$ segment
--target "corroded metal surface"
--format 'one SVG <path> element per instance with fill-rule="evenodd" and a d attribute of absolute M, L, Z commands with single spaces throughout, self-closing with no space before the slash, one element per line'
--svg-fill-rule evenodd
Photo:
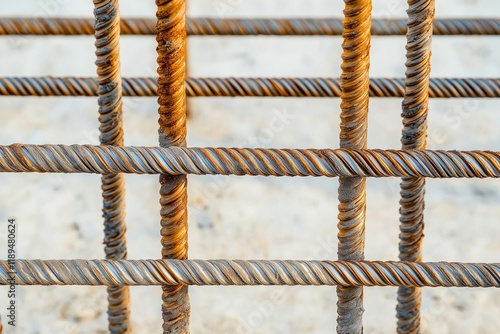
<path fill-rule="evenodd" d="M 342 49 L 341 100 L 340 147 L 347 149 L 367 149 L 367 139 L 369 90 L 369 65 L 371 15 L 372 5 L 371 0 L 344 0 L 345 4 L 343 25 L 344 27 Z M 344 260 L 355 261 L 364 260 L 366 193 L 366 178 L 358 177 L 340 177 L 339 181 L 338 228 L 338 260 Z M 347 288 L 340 285 L 337 289 L 337 333 L 344 334 L 359 334 L 363 333 L 362 319 L 364 310 L 363 305 L 363 287 Z"/>
<path fill-rule="evenodd" d="M 429 97 L 429 81 L 431 69 L 430 61 L 431 55 L 432 26 L 435 10 L 435 0 L 408 0 L 408 22 L 406 64 L 405 96 L 402 105 L 403 128 L 401 141 L 403 150 L 422 150 L 426 148 L 427 120 Z M 401 182 L 399 259 L 403 261 L 420 262 L 422 258 L 421 246 L 424 235 L 424 212 L 425 178 L 410 178 L 404 177 Z M 396 308 L 398 321 L 397 332 L 403 334 L 415 334 L 420 333 L 420 315 L 421 293 L 420 289 L 415 287 L 399 287 L 398 292 L 398 304 Z"/>
<path fill-rule="evenodd" d="M 7 146 L 0 146 L 0 172 L 47 172 L 112 174 L 119 173 L 180 175 L 184 174 L 207 175 L 238 175 L 293 176 L 402 177 L 459 178 L 500 178 L 500 152 L 486 151 L 438 151 L 327 149 L 272 149 L 230 148 L 142 147 L 93 146 L 87 145 L 38 145 L 14 144 Z"/>
<path fill-rule="evenodd" d="M 239 97 L 339 97 L 341 92 L 341 80 L 337 78 L 186 78 L 186 93 L 188 97 Z M 98 84 L 96 78 L 78 77 L 0 77 L 0 95 L 29 96 L 96 96 Z M 500 78 L 434 78 L 430 80 L 429 97 L 434 98 L 500 98 Z M 405 87 L 404 83 L 405 79 L 383 78 L 370 78 L 369 96 L 373 97 L 404 97 Z M 122 78 L 123 95 L 136 97 L 147 96 L 157 96 L 157 78 L 136 77 L 134 78 Z"/>
<path fill-rule="evenodd" d="M 187 23 L 187 35 L 228 35 L 239 36 L 262 35 L 294 35 L 298 36 L 317 35 L 341 35 L 343 30 L 342 19 L 335 18 L 317 19 L 298 18 L 290 19 L 225 19 L 203 18 L 188 18 Z M 0 18 L 0 35 L 90 35 L 94 33 L 92 20 L 79 18 Z M 458 19 L 439 19 L 434 22 L 434 35 L 500 35 L 500 18 L 476 19 L 460 18 Z M 123 18 L 121 22 L 121 34 L 126 35 L 156 35 L 156 23 L 155 19 L 135 18 Z M 372 35 L 405 35 L 407 30 L 405 19 L 373 19 L 371 31 Z"/>
<path fill-rule="evenodd" d="M 434 263 L 379 261 L 318 261 L 262 260 L 132 260 L 125 261 L 104 260 L 17 260 L 14 265 L 17 272 L 16 283 L 20 285 L 164 285 L 182 286 L 187 285 L 315 285 L 368 286 L 469 287 L 500 287 L 500 264 L 438 262 Z M 7 285 L 9 268 L 6 260 L 1 260 L 0 265 L 0 285 Z"/>
<path fill-rule="evenodd" d="M 95 32 L 96 60 L 98 80 L 98 95 L 100 131 L 100 144 L 105 145 L 123 146 L 122 108 L 122 87 L 120 75 L 120 57 L 119 53 L 120 25 L 119 7 L 118 0 L 94 0 Z M 125 179 L 123 174 L 109 174 L 102 176 L 103 214 L 104 222 L 104 240 L 106 259 L 121 260 L 127 258 L 127 252 L 125 235 L 126 231 L 125 214 Z M 115 334 L 130 333 L 130 296 L 128 287 L 108 287 L 108 310 L 109 332 Z"/>
<path fill-rule="evenodd" d="M 186 72 L 186 0 L 156 0 L 157 8 L 157 36 L 158 70 L 159 138 L 159 142 L 161 147 L 186 146 L 186 90 L 185 86 Z M 187 190 L 187 177 L 183 175 L 174 176 L 163 173 L 160 177 L 161 231 L 162 259 L 187 259 L 188 253 Z M 171 333 L 180 334 L 189 333 L 189 322 L 190 304 L 187 286 L 163 286 L 162 300 L 163 333 Z"/>
<path fill-rule="evenodd" d="M 0 147 L 0 172 L 102 173 L 103 186 L 106 260 L 15 260 L 16 282 L 23 285 L 108 285 L 110 333 L 128 333 L 128 285 L 161 285 L 163 289 L 163 333 L 189 333 L 189 304 L 187 285 L 338 285 L 338 333 L 362 333 L 362 286 L 398 286 L 398 333 L 419 333 L 420 287 L 500 287 L 500 264 L 421 263 L 421 243 L 423 236 L 424 178 L 500 178 L 500 151 L 425 151 L 426 122 L 429 98 L 500 98 L 500 78 L 430 78 L 430 43 L 432 35 L 500 35 L 500 19 L 434 19 L 434 0 L 409 0 L 409 19 L 370 20 L 371 0 L 345 0 L 344 19 L 242 19 L 186 18 L 185 0 L 157 0 L 157 19 L 119 19 L 118 0 L 94 0 L 96 21 L 89 19 L 55 18 L 0 18 L 0 35 L 95 35 L 98 78 L 56 77 L 24 78 L 0 78 L 0 95 L 35 96 L 99 96 L 101 146 L 32 145 L 18 144 Z M 187 260 L 187 174 L 209 175 L 317 176 L 340 177 L 339 198 L 339 261 Z M 309 97 L 342 97 L 340 149 L 186 148 L 186 96 Z M 270 35 L 284 36 L 343 35 L 342 78 L 186 78 L 186 35 L 210 36 L 223 35 L 241 36 Z M 160 174 L 162 260 L 126 260 L 123 179 L 120 173 Z M 364 262 L 365 177 L 401 177 L 401 209 L 400 262 Z M 368 96 L 377 97 L 403 97 L 403 150 L 366 150 Z M 121 96 L 158 96 L 160 147 L 124 147 L 121 120 Z M 156 35 L 159 78 L 119 78 L 119 35 Z M 370 35 L 406 35 L 407 39 L 406 79 L 381 78 L 368 79 Z M 0 260 L 0 284 L 8 284 L 11 263 Z"/>

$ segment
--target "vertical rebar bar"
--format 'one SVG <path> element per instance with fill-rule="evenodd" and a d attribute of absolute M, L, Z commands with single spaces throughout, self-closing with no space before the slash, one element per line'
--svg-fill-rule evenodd
<path fill-rule="evenodd" d="M 343 42 L 341 86 L 341 115 L 340 148 L 363 149 L 367 147 L 367 130 L 369 95 L 369 64 L 371 13 L 372 5 L 371 0 L 345 0 Z M 339 245 L 338 254 L 339 260 L 364 260 L 365 224 L 365 213 L 366 209 L 365 194 L 365 179 L 361 177 L 341 177 L 339 181 L 339 214 L 338 232 Z M 352 288 L 338 287 L 337 292 L 338 297 L 337 310 L 337 332 L 344 334 L 355 334 L 363 332 L 362 322 L 363 308 L 363 287 Z"/>
<path fill-rule="evenodd" d="M 157 47 L 159 111 L 159 139 L 161 147 L 176 146 L 186 146 L 186 90 L 185 86 L 186 72 L 186 7 L 185 0 L 156 0 L 157 7 Z M 160 188 L 162 252 L 162 259 L 187 259 L 188 247 L 187 202 L 187 176 L 180 176 L 160 175 Z M 189 321 L 190 305 L 188 291 L 188 286 L 163 286 L 163 304 L 162 308 L 163 322 L 163 332 L 180 334 L 189 333 Z"/>
<path fill-rule="evenodd" d="M 123 146 L 122 105 L 122 88 L 120 72 L 120 50 L 119 46 L 120 32 L 120 25 L 119 4 L 118 0 L 94 0 L 95 31 L 96 61 L 99 88 L 98 95 L 100 130 L 100 144 L 105 145 L 112 145 Z M 121 260 L 127 257 L 126 241 L 125 204 L 125 180 L 123 174 L 102 175 L 102 183 L 105 255 L 107 259 Z M 108 287 L 108 309 L 109 329 L 110 333 L 131 333 L 130 318 L 130 303 L 129 288 L 125 286 L 119 287 Z"/>
<path fill-rule="evenodd" d="M 430 75 L 430 67 L 432 28 L 435 9 L 434 0 L 408 0 L 409 9 L 407 11 L 408 15 L 406 76 L 405 83 L 405 95 L 402 106 L 403 127 L 402 136 L 402 148 L 406 150 L 413 149 L 419 150 L 426 149 L 427 121 Z M 422 261 L 421 246 L 424 235 L 424 214 L 425 178 L 402 178 L 401 187 L 400 214 L 400 229 L 399 258 L 404 261 Z M 397 332 L 407 334 L 420 332 L 420 315 L 421 293 L 420 289 L 416 287 L 409 288 L 399 287 L 398 292 L 397 316 L 398 320 Z"/>

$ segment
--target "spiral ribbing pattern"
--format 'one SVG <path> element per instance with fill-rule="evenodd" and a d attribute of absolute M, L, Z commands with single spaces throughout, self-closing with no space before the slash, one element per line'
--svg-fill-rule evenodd
<path fill-rule="evenodd" d="M 247 97 L 339 97 L 341 93 L 341 80 L 337 78 L 187 78 L 186 83 L 186 93 L 188 97 L 234 97 L 238 96 Z M 74 77 L 2 77 L 0 81 L 0 95 L 27 96 L 97 96 L 98 84 L 96 78 Z M 430 78 L 429 97 L 434 98 L 500 98 L 500 79 L 494 78 Z M 405 87 L 404 83 L 405 79 L 395 78 L 371 78 L 369 92 L 370 97 L 404 97 Z M 157 96 L 158 85 L 156 78 L 136 77 L 134 78 L 122 78 L 123 95 L 135 97 Z"/>
<path fill-rule="evenodd" d="M 173 286 L 198 285 L 242 285 L 338 285 L 348 287 L 370 286 L 467 287 L 500 287 L 500 264 L 438 262 L 434 263 L 379 261 L 306 261 L 284 260 L 167 260 L 16 260 L 13 265 L 16 271 L 15 280 L 17 285 L 104 285 L 108 286 L 131 285 L 169 285 Z M 0 263 L 0 285 L 8 285 L 10 264 L 3 259 Z"/>
<path fill-rule="evenodd" d="M 157 8 L 157 57 L 158 69 L 159 137 L 160 147 L 186 146 L 186 90 L 185 86 L 186 74 L 186 7 L 185 0 L 156 0 Z M 162 258 L 167 259 L 186 259 L 188 250 L 187 201 L 187 179 L 185 175 L 165 175 L 160 175 L 161 232 Z M 190 305 L 187 286 L 177 285 L 179 286 L 163 286 L 162 300 L 163 332 L 168 333 L 182 334 L 189 333 L 189 321 Z"/>
<path fill-rule="evenodd" d="M 435 8 L 434 0 L 409 0 L 407 41 L 405 95 L 402 106 L 403 127 L 402 136 L 402 150 L 422 150 L 426 148 L 427 122 L 429 91 L 430 66 L 432 31 Z M 422 260 L 421 246 L 424 235 L 424 214 L 425 178 L 403 178 L 401 183 L 399 260 L 415 262 Z M 398 291 L 398 298 L 397 313 L 398 323 L 397 332 L 403 334 L 416 334 L 420 332 L 420 315 L 421 293 L 420 289 L 415 287 L 401 287 Z"/>
<path fill-rule="evenodd" d="M 338 333 L 362 333 L 362 286 L 398 286 L 398 333 L 419 333 L 420 287 L 500 287 L 500 265 L 496 263 L 421 263 L 425 177 L 440 178 L 471 177 L 500 177 L 500 152 L 484 151 L 425 151 L 428 105 L 428 98 L 450 98 L 465 97 L 500 98 L 500 78 L 430 78 L 430 41 L 432 35 L 500 35 L 500 19 L 443 19 L 433 21 L 435 0 L 409 0 L 409 19 L 370 20 L 371 0 L 346 0 L 345 19 L 243 19 L 185 18 L 185 0 L 157 0 L 157 19 L 119 19 L 118 0 L 94 0 L 96 19 L 34 18 L 0 18 L 0 35 L 96 35 L 98 78 L 0 78 L 0 95 L 37 96 L 99 96 L 101 146 L 31 145 L 17 144 L 0 147 L 0 172 L 53 172 L 102 174 L 104 206 L 106 260 L 28 260 L 0 261 L 0 284 L 10 284 L 13 278 L 20 285 L 103 285 L 108 287 L 110 333 L 129 333 L 128 285 L 161 285 L 163 290 L 163 333 L 188 333 L 190 308 L 187 285 L 326 285 L 338 287 Z M 314 176 L 340 177 L 339 198 L 339 261 L 188 260 L 186 174 L 213 175 Z M 186 96 L 307 97 L 342 97 L 340 149 L 307 149 L 186 148 Z M 242 36 L 271 35 L 279 36 L 342 35 L 344 40 L 342 78 L 186 78 L 186 35 L 211 36 L 223 35 Z M 162 260 L 126 260 L 123 177 L 121 173 L 160 174 L 160 188 Z M 402 177 L 401 192 L 400 262 L 364 262 L 365 177 Z M 366 150 L 368 97 L 404 97 L 402 150 Z M 130 96 L 158 96 L 160 147 L 124 147 L 121 119 L 121 95 Z M 119 35 L 156 35 L 158 44 L 158 78 L 130 78 L 122 80 L 119 73 Z M 406 79 L 368 78 L 370 34 L 375 35 L 407 35 Z"/>
<path fill-rule="evenodd" d="M 229 19 L 207 18 L 188 18 L 186 27 L 188 35 L 199 36 L 210 36 L 223 35 L 244 36 L 261 35 L 294 36 L 323 35 L 328 36 L 341 35 L 343 31 L 342 19 L 337 18 L 313 19 L 304 18 L 282 19 Z M 94 33 L 92 20 L 80 18 L 60 18 L 39 17 L 35 18 L 0 18 L 0 35 L 90 35 Z M 458 18 L 456 19 L 437 19 L 434 23 L 434 35 L 500 35 L 500 19 L 493 18 L 481 19 Z M 156 35 L 155 19 L 139 18 L 122 18 L 121 23 L 121 35 Z M 373 19 L 372 23 L 371 34 L 384 36 L 393 35 L 405 35 L 407 30 L 406 19 Z"/>
<path fill-rule="evenodd" d="M 120 173 L 181 175 L 185 174 L 206 175 L 251 175 L 274 176 L 298 176 L 395 177 L 466 178 L 500 178 L 500 152 L 492 151 L 453 151 L 387 150 L 311 149 L 264 149 L 242 148 L 126 147 L 78 145 L 38 145 L 14 144 L 7 146 L 0 146 L 0 172 L 81 173 L 113 174 Z"/>
<path fill-rule="evenodd" d="M 104 145 L 110 145 L 123 146 L 122 106 L 122 86 L 120 74 L 120 50 L 119 46 L 120 32 L 119 0 L 94 0 L 95 31 L 96 61 L 97 69 L 98 95 L 100 131 L 100 143 Z M 123 174 L 110 174 L 102 176 L 103 213 L 104 221 L 104 241 L 106 258 L 116 260 L 126 259 L 127 255 L 126 241 L 125 204 L 125 180 Z M 115 334 L 131 333 L 130 318 L 130 296 L 128 287 L 108 287 L 108 308 L 109 332 Z"/>
<path fill-rule="evenodd" d="M 348 149 L 365 149 L 367 145 L 367 135 L 369 88 L 369 57 L 370 45 L 371 11 L 372 7 L 371 0 L 345 0 L 343 30 L 341 89 L 341 101 L 340 147 Z M 338 260 L 364 260 L 365 225 L 365 213 L 366 209 L 365 192 L 365 179 L 361 177 L 341 177 L 339 181 L 338 248 Z M 363 308 L 363 287 L 348 288 L 340 286 L 337 289 L 338 300 L 337 305 L 337 333 L 344 334 L 359 334 L 363 332 L 362 322 Z"/>

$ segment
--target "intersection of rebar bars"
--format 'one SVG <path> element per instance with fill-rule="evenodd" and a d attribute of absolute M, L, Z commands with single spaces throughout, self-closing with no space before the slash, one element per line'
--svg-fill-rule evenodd
<path fill-rule="evenodd" d="M 337 333 L 363 333 L 363 286 L 398 286 L 397 333 L 420 333 L 420 287 L 500 287 L 500 264 L 422 263 L 421 248 L 423 239 L 425 178 L 500 178 L 500 151 L 426 151 L 428 98 L 500 98 L 500 78 L 430 78 L 431 35 L 500 35 L 500 19 L 434 19 L 434 0 L 408 0 L 408 19 L 377 20 L 371 18 L 371 0 L 345 0 L 344 19 L 232 19 L 186 18 L 186 0 L 157 0 L 157 19 L 120 19 L 117 0 L 94 0 L 96 19 L 41 18 L 0 18 L 0 35 L 95 35 L 97 78 L 69 77 L 0 77 L 0 96 L 98 96 L 101 138 L 99 146 L 79 145 L 36 145 L 16 144 L 0 147 L 0 172 L 102 173 L 105 260 L 15 260 L 16 285 L 104 285 L 108 287 L 109 332 L 114 333 L 131 333 L 128 285 L 162 285 L 163 333 L 189 333 L 190 304 L 188 285 L 337 285 L 338 303 Z M 188 260 L 187 174 L 208 175 L 318 176 L 339 177 L 338 261 L 276 261 Z M 339 149 L 307 149 L 186 148 L 186 98 L 198 96 L 293 97 L 341 97 L 341 122 Z M 285 36 L 338 35 L 343 37 L 342 72 L 341 78 L 186 78 L 186 39 L 188 35 L 278 35 Z M 160 230 L 162 249 L 161 260 L 126 260 L 124 201 L 124 179 L 122 173 L 160 174 Z M 365 182 L 367 177 L 401 177 L 400 262 L 364 261 Z M 159 108 L 159 147 L 124 147 L 121 118 L 122 96 L 157 96 Z M 369 97 L 402 97 L 402 150 L 368 150 L 366 141 L 368 121 Z M 157 40 L 158 78 L 120 78 L 119 35 L 155 35 Z M 407 35 L 406 78 L 369 78 L 370 39 L 374 35 Z M 8 284 L 11 263 L 0 261 L 0 284 Z"/>

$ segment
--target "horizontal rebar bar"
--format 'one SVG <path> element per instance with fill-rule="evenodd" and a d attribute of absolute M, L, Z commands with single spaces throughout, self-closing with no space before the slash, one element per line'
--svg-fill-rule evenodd
<path fill-rule="evenodd" d="M 438 262 L 434 263 L 413 262 L 351 261 L 304 261 L 282 260 L 172 260 L 30 260 L 0 261 L 0 285 L 10 285 L 13 281 L 18 285 L 105 285 L 109 286 L 128 285 L 251 285 L 316 285 L 366 286 L 471 287 L 500 287 L 500 264 Z"/>
<path fill-rule="evenodd" d="M 189 97 L 331 97 L 339 97 L 341 90 L 341 82 L 339 78 L 188 78 L 186 82 L 186 92 Z M 0 95 L 23 96 L 97 96 L 98 85 L 96 78 L 82 77 L 2 77 L 0 81 Z M 433 98 L 500 98 L 500 78 L 433 78 L 430 83 L 429 96 Z M 152 77 L 122 78 L 123 92 L 124 96 L 140 97 L 157 96 L 157 79 Z M 404 78 L 372 78 L 370 82 L 369 93 L 371 97 L 404 97 Z"/>
<path fill-rule="evenodd" d="M 0 172 L 45 172 L 113 174 L 121 172 L 139 174 L 163 174 L 178 175 L 185 174 L 208 175 L 251 175 L 274 176 L 328 176 L 399 177 L 403 176 L 441 178 L 500 178 L 500 152 L 486 151 L 374 150 L 324 149 L 203 148 L 169 147 L 130 147 L 75 145 L 40 145 L 14 144 L 9 146 L 0 146 Z"/>
<path fill-rule="evenodd" d="M 341 35 L 343 30 L 342 19 L 334 18 L 315 19 L 311 18 L 277 19 L 245 19 L 231 18 L 225 19 L 203 18 L 187 18 L 187 33 L 192 36 L 209 35 L 227 35 L 240 36 L 263 35 L 280 35 L 299 36 L 322 35 L 330 36 L 335 35 Z M 92 19 L 80 18 L 25 18 L 5 17 L 0 19 L 0 35 L 90 35 L 94 34 Z M 494 18 L 476 18 L 474 19 L 439 19 L 434 22 L 433 35 L 500 35 L 500 19 Z M 126 35 L 156 35 L 156 20 L 145 18 L 121 18 L 121 34 Z M 406 31 L 406 19 L 373 19 L 372 24 L 371 35 L 404 35 Z"/>

